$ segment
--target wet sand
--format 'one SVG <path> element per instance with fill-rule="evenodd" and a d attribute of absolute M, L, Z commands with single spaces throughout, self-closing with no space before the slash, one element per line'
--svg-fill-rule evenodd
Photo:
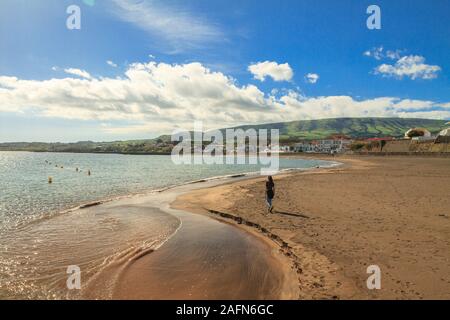
<path fill-rule="evenodd" d="M 270 253 L 273 249 L 265 242 L 257 240 L 254 236 L 230 226 L 205 217 L 183 216 L 183 228 L 166 244 L 160 249 L 135 261 L 125 269 L 116 286 L 113 295 L 113 299 L 274 299 L 295 297 L 295 286 L 288 293 L 284 284 L 283 265 Z"/>
<path fill-rule="evenodd" d="M 298 296 L 295 271 L 291 267 L 291 261 L 278 252 L 279 248 L 271 242 L 229 224 L 206 217 L 171 208 L 170 204 L 177 196 L 195 189 L 214 186 L 221 182 L 213 182 L 183 186 L 159 193 L 106 203 L 90 209 L 112 212 L 118 208 L 134 207 L 150 214 L 156 209 L 173 215 L 181 221 L 180 227 L 172 237 L 156 250 L 135 251 L 120 258 L 105 268 L 84 286 L 82 292 L 82 299 L 234 299 L 292 299 Z"/>
<path fill-rule="evenodd" d="M 298 282 L 299 298 L 308 299 L 450 299 L 450 159 L 426 157 L 346 157 L 332 159 L 343 162 L 344 166 L 331 169 L 320 169 L 275 177 L 276 189 L 274 214 L 267 215 L 265 207 L 263 178 L 252 179 L 196 191 L 180 196 L 174 204 L 176 208 L 204 214 L 229 221 L 244 221 L 256 227 L 248 227 L 267 236 L 275 235 L 290 248 L 288 253 L 299 266 Z M 381 290 L 368 290 L 366 285 L 368 265 L 378 265 L 381 269 Z"/>

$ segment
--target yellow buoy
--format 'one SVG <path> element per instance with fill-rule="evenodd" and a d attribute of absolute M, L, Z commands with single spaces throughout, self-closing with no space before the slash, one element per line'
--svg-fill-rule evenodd
<path fill-rule="evenodd" d="M 52 184 L 52 177 L 48 177 L 48 183 L 51 184 Z"/>

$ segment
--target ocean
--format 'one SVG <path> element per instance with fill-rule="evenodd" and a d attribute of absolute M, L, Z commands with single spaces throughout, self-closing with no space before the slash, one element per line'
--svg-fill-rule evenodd
<path fill-rule="evenodd" d="M 116 207 L 112 210 L 99 210 L 94 208 L 76 209 L 85 204 L 150 192 L 205 179 L 215 179 L 232 175 L 257 173 L 261 168 L 257 165 L 173 165 L 170 156 L 142 155 L 95 154 L 6 152 L 0 152 L 0 299 L 63 299 L 80 297 L 68 295 L 64 288 L 67 266 L 74 264 L 83 268 L 85 277 L 94 278 L 100 271 L 123 258 L 148 249 L 154 249 L 161 245 L 179 228 L 181 223 L 178 218 L 158 208 L 158 203 L 150 210 L 143 210 L 139 207 Z M 334 164 L 326 161 L 286 158 L 280 157 L 280 169 L 306 169 Z M 47 183 L 50 176 L 53 183 Z"/>

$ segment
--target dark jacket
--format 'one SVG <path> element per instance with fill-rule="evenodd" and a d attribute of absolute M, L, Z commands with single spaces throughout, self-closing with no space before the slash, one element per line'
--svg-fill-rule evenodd
<path fill-rule="evenodd" d="M 274 187 L 275 187 L 274 183 L 270 181 L 266 181 L 266 194 L 268 198 L 273 199 L 275 194 L 274 191 Z"/>

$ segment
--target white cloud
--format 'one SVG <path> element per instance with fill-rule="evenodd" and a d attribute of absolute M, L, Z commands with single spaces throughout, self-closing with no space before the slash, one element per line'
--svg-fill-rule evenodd
<path fill-rule="evenodd" d="M 375 47 L 370 50 L 365 51 L 363 54 L 366 56 L 375 58 L 376 60 L 380 60 L 384 57 L 384 53 L 383 52 L 384 48 L 381 46 L 379 47 Z"/>
<path fill-rule="evenodd" d="M 318 80 L 319 79 L 319 75 L 314 73 L 308 73 L 305 77 L 306 81 L 312 84 L 315 84 Z"/>
<path fill-rule="evenodd" d="M 87 79 L 92 79 L 92 77 L 87 71 L 79 69 L 73 68 L 67 68 L 63 70 L 65 73 L 73 75 Z"/>
<path fill-rule="evenodd" d="M 400 59 L 401 55 L 401 51 L 399 50 L 388 50 L 386 53 L 386 57 L 392 60 L 396 60 Z"/>
<path fill-rule="evenodd" d="M 383 116 L 400 117 L 450 118 L 450 103 L 436 103 L 432 101 L 399 99 L 395 97 L 382 97 L 373 99 L 359 100 L 349 96 L 332 96 L 306 97 L 295 91 L 281 91 L 274 95 L 267 95 L 254 85 L 238 85 L 234 79 L 220 72 L 213 72 L 199 63 L 180 64 L 150 63 L 132 63 L 121 77 L 90 79 L 68 78 L 44 80 L 26 80 L 13 77 L 0 76 L 0 112 L 30 113 L 37 117 L 48 117 L 97 121 L 111 124 L 100 128 L 106 132 L 122 134 L 133 132 L 170 133 L 176 126 L 191 129 L 195 120 L 203 121 L 207 129 L 225 127 L 248 123 L 252 124 L 260 123 L 325 118 Z M 119 127 L 113 127 L 115 122 L 124 123 Z"/>
<path fill-rule="evenodd" d="M 436 78 L 441 68 L 436 65 L 431 65 L 425 64 L 425 58 L 421 56 L 414 55 L 405 56 L 398 59 L 394 65 L 387 64 L 383 64 L 375 68 L 375 73 L 387 77 L 393 77 L 399 79 L 406 77 L 408 77 L 413 80 L 418 79 L 425 79 L 427 80 Z"/>
<path fill-rule="evenodd" d="M 196 48 L 210 42 L 218 42 L 224 40 L 224 36 L 221 30 L 204 18 L 200 17 L 184 7 L 172 5 L 168 5 L 166 1 L 144 0 L 113 0 L 114 5 L 113 10 L 118 18 L 132 24 L 145 31 L 154 37 L 163 39 L 168 46 L 167 51 L 179 52 L 188 49 Z"/>
<path fill-rule="evenodd" d="M 250 65 L 248 69 L 254 76 L 254 78 L 261 81 L 265 81 L 266 77 L 271 77 L 275 81 L 290 81 L 294 74 L 291 68 L 288 63 L 280 64 L 276 62 L 265 61 Z"/>
<path fill-rule="evenodd" d="M 387 58 L 394 60 L 400 59 L 402 51 L 403 50 L 389 50 L 385 51 L 382 45 L 381 47 L 375 47 L 371 49 L 366 51 L 363 53 L 365 56 L 374 58 L 376 60 L 381 60 Z"/>
<path fill-rule="evenodd" d="M 117 64 L 110 60 L 107 60 L 106 63 L 110 66 L 116 68 L 117 66 Z"/>
<path fill-rule="evenodd" d="M 396 60 L 395 64 L 382 64 L 376 67 L 374 71 L 375 74 L 379 74 L 385 77 L 393 77 L 399 79 L 406 77 L 408 77 L 413 80 L 418 79 L 423 79 L 427 80 L 436 78 L 441 68 L 436 65 L 429 65 L 425 63 L 425 59 L 423 56 L 415 55 L 409 55 L 403 56 L 401 55 L 404 50 L 388 50 L 385 52 L 383 47 L 379 46 L 363 52 L 365 56 L 372 57 L 377 60 L 387 59 Z"/>

